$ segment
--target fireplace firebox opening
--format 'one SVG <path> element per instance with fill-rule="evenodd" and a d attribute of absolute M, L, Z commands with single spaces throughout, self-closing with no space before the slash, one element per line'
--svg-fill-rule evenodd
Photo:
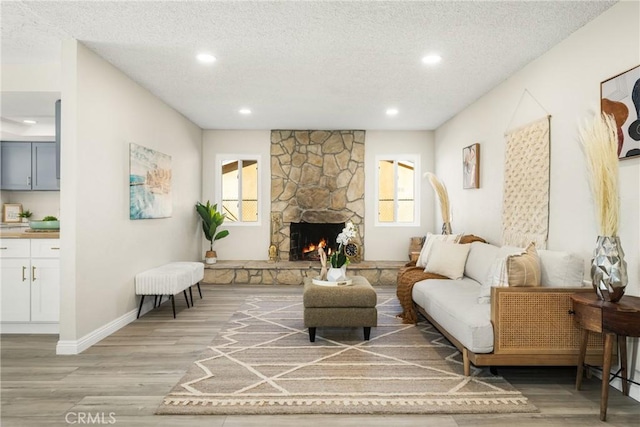
<path fill-rule="evenodd" d="M 300 222 L 300 223 L 290 223 L 290 252 L 289 257 L 290 261 L 319 261 L 318 247 L 323 247 L 328 256 L 337 249 L 336 239 L 339 233 L 344 229 L 346 223 L 312 223 Z"/>

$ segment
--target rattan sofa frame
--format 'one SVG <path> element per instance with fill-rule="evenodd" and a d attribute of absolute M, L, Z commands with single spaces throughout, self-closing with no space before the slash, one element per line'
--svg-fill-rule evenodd
<path fill-rule="evenodd" d="M 500 288 L 494 287 L 491 293 L 491 320 L 494 331 L 494 347 L 492 353 L 475 353 L 465 348 L 460 342 L 441 326 L 421 307 L 417 305 L 418 312 L 422 315 L 442 333 L 463 355 L 464 376 L 470 376 L 471 364 L 478 367 L 517 366 L 577 366 L 580 347 L 580 331 L 573 319 L 570 295 L 579 292 L 593 292 L 592 288 L 567 288 L 545 287 L 528 288 L 508 287 Z M 601 365 L 603 358 L 603 342 L 600 335 L 590 334 L 585 363 L 591 365 Z"/>

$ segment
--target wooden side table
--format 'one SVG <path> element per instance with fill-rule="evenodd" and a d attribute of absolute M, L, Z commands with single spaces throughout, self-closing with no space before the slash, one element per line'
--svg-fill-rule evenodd
<path fill-rule="evenodd" d="M 584 369 L 584 363 L 589 332 L 604 333 L 604 361 L 602 379 L 600 414 L 600 420 L 605 421 L 606 417 L 612 353 L 615 338 L 618 337 L 622 384 L 622 392 L 627 397 L 629 393 L 629 385 L 627 379 L 627 360 L 626 337 L 640 337 L 640 297 L 624 296 L 617 304 L 600 300 L 596 294 L 582 293 L 577 293 L 571 296 L 575 319 L 581 329 L 581 342 L 576 381 L 576 389 L 580 390 Z"/>

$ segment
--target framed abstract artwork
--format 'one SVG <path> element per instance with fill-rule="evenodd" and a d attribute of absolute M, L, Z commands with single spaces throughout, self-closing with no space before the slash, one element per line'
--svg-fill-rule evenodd
<path fill-rule="evenodd" d="M 619 159 L 624 159 L 634 157 L 640 155 L 640 65 L 606 80 L 601 83 L 601 112 L 613 115 L 618 132 L 618 155 Z"/>
<path fill-rule="evenodd" d="M 475 189 L 479 188 L 479 176 L 480 147 L 479 142 L 463 148 L 463 189 Z"/>
<path fill-rule="evenodd" d="M 171 183 L 172 177 L 171 156 L 131 143 L 130 148 L 130 176 L 129 180 L 130 190 L 130 219 L 150 219 L 171 217 L 172 209 Z"/>

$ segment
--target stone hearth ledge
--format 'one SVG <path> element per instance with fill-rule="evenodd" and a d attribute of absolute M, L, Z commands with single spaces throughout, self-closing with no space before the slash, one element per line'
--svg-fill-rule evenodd
<path fill-rule="evenodd" d="M 281 261 L 277 262 L 261 261 L 219 261 L 214 264 L 205 264 L 204 284 L 254 284 L 275 285 L 279 284 L 294 285 L 303 285 L 304 278 L 319 276 L 320 266 L 318 262 L 308 261 Z M 405 263 L 404 261 L 364 261 L 350 264 L 347 269 L 347 275 L 365 277 L 373 286 L 384 285 L 396 285 L 396 279 L 398 271 Z"/>

